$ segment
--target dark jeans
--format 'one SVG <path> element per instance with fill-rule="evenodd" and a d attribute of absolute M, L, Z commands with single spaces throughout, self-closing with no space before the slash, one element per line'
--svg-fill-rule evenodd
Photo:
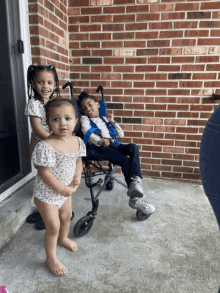
<path fill-rule="evenodd" d="M 207 196 L 215 214 L 219 227 L 220 229 L 220 153 L 219 155 L 220 147 L 220 125 L 216 125 L 209 122 L 208 121 L 204 130 L 201 142 L 200 151 L 200 174 L 204 190 Z M 214 112 L 213 116 L 216 113 Z"/>
<path fill-rule="evenodd" d="M 131 144 L 121 144 L 117 146 L 113 143 L 111 143 L 108 147 L 102 146 L 98 147 L 98 146 L 93 150 L 96 151 L 100 154 L 108 161 L 115 165 L 120 165 L 125 178 L 126 184 L 127 182 L 128 188 L 131 181 L 131 177 L 138 176 L 143 179 L 140 168 L 139 151 L 138 147 L 134 144 L 130 143 Z"/>

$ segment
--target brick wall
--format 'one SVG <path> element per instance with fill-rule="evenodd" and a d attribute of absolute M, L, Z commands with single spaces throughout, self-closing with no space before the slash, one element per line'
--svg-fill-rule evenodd
<path fill-rule="evenodd" d="M 144 176 L 189 182 L 200 183 L 199 170 L 199 150 L 201 137 L 206 121 L 216 106 L 210 102 L 209 98 L 214 92 L 219 93 L 218 87 L 220 86 L 219 76 L 220 12 L 220 2 L 202 1 L 138 0 L 69 0 L 70 76 L 75 88 L 76 95 L 84 88 L 94 95 L 97 85 L 102 84 L 105 89 L 105 95 L 108 109 L 113 112 L 117 120 L 125 131 L 125 143 L 133 142 L 139 146 L 142 171 Z"/>
<path fill-rule="evenodd" d="M 67 81 L 69 80 L 69 46 L 68 23 L 68 0 L 28 0 L 29 13 L 29 17 L 30 39 L 31 45 L 32 63 L 35 63 L 45 65 L 50 63 L 56 67 L 61 86 Z M 68 94 L 68 89 L 64 91 Z"/>

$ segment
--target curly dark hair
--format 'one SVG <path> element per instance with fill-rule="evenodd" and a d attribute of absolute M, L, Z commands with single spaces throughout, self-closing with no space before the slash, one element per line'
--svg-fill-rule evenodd
<path fill-rule="evenodd" d="M 75 102 L 72 99 L 59 97 L 60 98 L 58 98 L 48 101 L 46 105 L 44 106 L 46 114 L 47 122 L 47 124 L 49 120 L 49 116 L 50 112 L 49 114 L 51 108 L 59 107 L 63 105 L 71 105 L 73 107 L 76 118 L 77 118 L 77 114 Z"/>
<path fill-rule="evenodd" d="M 58 93 L 57 94 L 57 98 L 61 97 L 60 96 L 59 85 L 59 81 L 56 69 L 53 65 L 49 64 L 50 65 L 31 65 L 28 67 L 27 78 L 27 87 L 28 91 L 27 91 L 29 99 L 34 98 L 41 101 L 41 99 L 39 95 L 36 90 L 32 87 L 32 82 L 37 75 L 40 71 L 46 71 L 52 73 L 54 76 L 55 84 L 55 88 L 54 92 Z M 52 96 L 51 94 L 50 98 L 50 100 Z"/>
<path fill-rule="evenodd" d="M 94 97 L 96 96 L 91 95 L 84 91 L 80 93 L 79 98 L 79 106 L 81 109 L 81 105 L 82 101 L 83 101 L 89 98 L 93 99 L 96 103 L 97 102 L 99 101 Z"/>

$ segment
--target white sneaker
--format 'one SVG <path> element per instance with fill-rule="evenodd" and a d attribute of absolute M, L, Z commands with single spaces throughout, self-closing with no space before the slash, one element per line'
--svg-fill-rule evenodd
<path fill-rule="evenodd" d="M 133 197 L 135 198 L 130 197 L 129 201 L 129 205 L 131 208 L 140 210 L 143 213 L 147 215 L 154 213 L 155 209 L 155 207 L 151 204 L 147 203 L 147 202 L 144 197 L 138 198 L 140 197 Z"/>
<path fill-rule="evenodd" d="M 129 186 L 129 188 L 127 194 L 128 196 L 137 197 L 143 197 L 144 195 L 143 191 L 142 180 L 139 176 L 135 176 L 134 178 L 131 178 L 132 180 Z"/>

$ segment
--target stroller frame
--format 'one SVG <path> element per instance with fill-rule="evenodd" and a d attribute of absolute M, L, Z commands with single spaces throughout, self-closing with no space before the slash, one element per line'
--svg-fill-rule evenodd
<path fill-rule="evenodd" d="M 92 210 L 87 213 L 87 215 L 79 219 L 75 225 L 73 231 L 76 237 L 83 236 L 89 232 L 93 225 L 93 223 L 97 215 L 97 211 L 99 206 L 99 201 L 98 197 L 105 188 L 110 191 L 114 188 L 114 181 L 120 184 L 127 189 L 127 186 L 116 178 L 113 175 L 118 167 L 109 162 L 108 165 L 109 168 L 106 170 L 104 170 L 99 161 L 107 161 L 103 158 L 95 158 L 95 151 L 92 151 L 87 154 L 89 157 L 83 157 L 82 159 L 85 165 L 83 168 L 83 173 L 82 178 L 85 178 L 85 184 L 90 190 L 91 199 L 92 203 Z M 67 83 L 63 85 L 62 89 L 64 89 L 70 85 L 71 97 L 74 100 L 78 116 L 81 116 L 78 105 L 78 100 L 74 97 L 73 92 L 73 86 L 71 82 L 67 82 Z M 145 220 L 151 215 L 144 215 L 140 210 L 136 210 L 136 215 L 139 221 Z M 98 175 L 105 175 L 104 184 L 103 179 L 99 179 L 94 183 L 92 182 L 92 178 Z M 98 93 L 101 89 L 102 99 L 104 101 L 104 92 L 103 88 L 100 84 L 96 91 Z M 101 186 L 101 187 L 95 196 L 93 189 L 96 186 Z M 84 137 L 81 131 L 78 131 L 76 134 L 82 138 Z M 92 161 L 96 161 L 99 166 L 95 165 Z M 93 166 L 97 171 L 91 171 Z M 102 156 L 97 153 L 100 157 Z"/>

